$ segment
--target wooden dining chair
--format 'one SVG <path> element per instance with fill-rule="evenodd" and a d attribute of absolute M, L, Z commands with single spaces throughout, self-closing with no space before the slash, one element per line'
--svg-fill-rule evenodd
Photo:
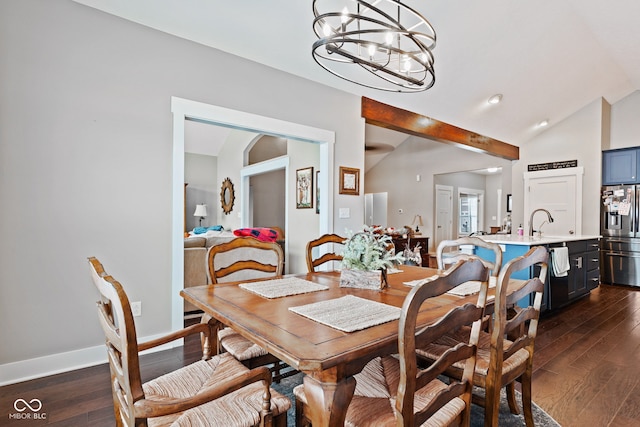
<path fill-rule="evenodd" d="M 503 252 L 498 244 L 486 241 L 480 238 L 472 236 L 466 236 L 453 240 L 444 240 L 439 243 L 436 250 L 436 259 L 438 269 L 444 270 L 459 261 L 475 258 L 479 259 L 491 270 L 490 287 L 494 287 L 502 266 Z M 492 327 L 491 316 L 493 307 L 491 304 L 485 311 L 485 320 L 483 324 L 483 329 L 489 331 Z M 476 254 L 479 247 L 489 251 L 490 257 L 483 257 Z M 467 246 L 473 246 L 473 254 L 461 252 L 460 248 L 462 245 Z"/>
<path fill-rule="evenodd" d="M 283 271 L 284 255 L 281 246 L 274 242 L 264 242 L 251 237 L 239 237 L 234 240 L 210 247 L 208 254 L 208 264 L 210 280 L 213 285 L 227 282 L 260 279 L 281 276 Z M 285 375 L 281 372 L 286 366 L 278 359 L 270 354 L 263 348 L 247 339 L 229 327 L 224 327 L 218 331 L 218 352 L 228 352 L 249 368 L 271 364 L 274 381 L 279 382 Z M 205 314 L 202 321 L 206 321 L 210 318 Z M 292 374 L 296 371 L 287 371 L 288 374 Z"/>
<path fill-rule="evenodd" d="M 398 356 L 390 355 L 376 358 L 367 363 L 361 372 L 354 376 L 356 383 L 354 395 L 347 410 L 345 425 L 354 426 L 371 425 L 374 420 L 376 426 L 406 426 L 435 425 L 441 426 L 456 425 L 469 426 L 471 406 L 472 387 L 477 345 L 484 307 L 487 299 L 489 271 L 479 260 L 462 261 L 433 280 L 412 289 L 404 301 L 398 327 Z M 457 286 L 468 281 L 479 281 L 483 282 L 476 302 L 457 307 L 444 314 L 437 322 L 426 327 L 417 322 L 423 302 L 443 294 Z M 447 352 L 435 363 L 423 370 L 418 364 L 415 349 L 435 340 L 448 331 L 466 325 L 472 330 L 466 342 Z M 294 388 L 297 426 L 310 425 L 305 412 L 307 402 L 303 384 Z M 440 375 L 454 362 L 463 364 L 465 368 L 460 380 L 454 380 L 447 384 L 440 380 Z"/>
<path fill-rule="evenodd" d="M 306 246 L 306 258 L 307 268 L 309 273 L 316 271 L 316 268 L 328 262 L 335 261 L 342 261 L 343 257 L 335 252 L 335 245 L 343 245 L 346 239 L 336 234 L 324 234 L 318 238 L 308 242 Z M 328 251 L 322 252 L 314 258 L 314 249 L 319 251 L 331 247 L 331 252 Z"/>
<path fill-rule="evenodd" d="M 214 284 L 226 282 L 274 277 L 282 275 L 284 264 L 284 253 L 280 245 L 274 242 L 266 242 L 247 236 L 235 238 L 231 241 L 211 246 L 208 253 L 208 267 L 210 282 Z"/>
<path fill-rule="evenodd" d="M 135 325 L 128 298 L 121 284 L 106 273 L 98 259 L 91 257 L 89 261 L 92 279 L 101 296 L 97 304 L 100 322 L 105 334 L 116 423 L 117 426 L 178 425 L 223 426 L 286 426 L 286 413 L 291 405 L 289 399 L 270 388 L 271 375 L 266 366 L 250 370 L 228 354 L 212 355 L 211 343 L 212 325 L 205 323 L 196 324 L 145 343 L 138 343 Z M 203 356 L 202 360 L 142 384 L 138 353 L 192 334 L 202 334 Z"/>
<path fill-rule="evenodd" d="M 531 387 L 534 346 L 548 264 L 548 252 L 546 248 L 540 246 L 531 248 L 525 255 L 513 259 L 505 264 L 497 280 L 493 319 L 493 328 L 489 333 L 481 330 L 474 383 L 485 390 L 485 398 L 474 395 L 474 402 L 485 406 L 485 426 L 498 426 L 498 420 L 501 388 L 506 386 L 507 398 L 511 412 L 515 414 L 519 412 L 515 397 L 515 380 L 520 380 L 522 391 L 522 401 L 526 425 L 533 427 Z M 462 329 L 447 335 L 440 340 L 417 350 L 420 357 L 431 363 L 453 346 L 468 339 L 469 330 Z M 535 275 L 529 280 L 516 282 L 510 289 L 510 280 L 514 273 L 523 270 L 534 271 Z M 447 370 L 447 375 L 458 379 L 464 372 L 464 365 L 458 364 Z M 518 301 L 531 301 L 527 307 L 518 307 Z"/>
<path fill-rule="evenodd" d="M 485 265 L 491 269 L 491 274 L 494 278 L 498 276 L 502 265 L 503 252 L 498 244 L 488 242 L 480 238 L 471 236 L 472 237 L 464 237 L 453 240 L 444 240 L 439 243 L 436 250 L 436 257 L 438 269 L 444 269 L 462 259 L 468 259 L 477 255 L 460 252 L 459 248 L 464 245 L 476 248 L 483 248 L 493 252 L 493 259 L 488 259 L 479 257 Z M 451 252 L 452 249 L 456 252 Z"/>

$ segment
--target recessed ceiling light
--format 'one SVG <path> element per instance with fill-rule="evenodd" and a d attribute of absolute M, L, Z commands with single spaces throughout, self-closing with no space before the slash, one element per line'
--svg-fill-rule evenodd
<path fill-rule="evenodd" d="M 539 128 L 540 127 L 544 127 L 548 125 L 549 123 L 550 122 L 546 119 L 543 120 L 538 123 Z"/>
<path fill-rule="evenodd" d="M 500 102 L 501 102 L 503 95 L 501 94 L 495 94 L 489 98 L 487 102 L 490 104 L 497 104 Z"/>

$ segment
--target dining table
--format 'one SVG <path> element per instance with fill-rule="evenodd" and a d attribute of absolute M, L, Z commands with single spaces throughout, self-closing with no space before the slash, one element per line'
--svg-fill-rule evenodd
<path fill-rule="evenodd" d="M 397 311 L 397 319 L 405 298 L 412 288 L 409 284 L 428 281 L 442 271 L 431 268 L 403 265 L 387 275 L 387 284 L 382 290 L 340 287 L 340 271 L 320 272 L 284 276 L 260 281 L 237 282 L 189 287 L 181 291 L 181 296 L 204 312 L 203 321 L 213 321 L 232 329 L 305 375 L 303 379 L 309 414 L 313 426 L 343 426 L 347 409 L 355 390 L 355 376 L 374 357 L 398 353 L 398 320 L 383 318 L 376 323 L 375 314 L 379 307 L 387 314 Z M 425 301 L 418 317 L 418 326 L 431 324 L 455 307 L 468 302 L 475 303 L 478 294 L 456 295 L 448 293 Z M 275 280 L 304 284 L 302 293 L 276 297 L 260 294 L 258 287 L 270 285 Z M 333 304 L 347 299 L 358 304 L 347 306 L 342 310 L 332 311 L 329 319 L 314 319 L 308 316 L 313 310 L 304 310 L 326 304 Z M 363 327 L 359 321 L 374 316 L 372 325 Z M 363 307 L 362 313 L 356 313 L 359 305 Z M 334 319 L 338 326 L 329 326 Z"/>

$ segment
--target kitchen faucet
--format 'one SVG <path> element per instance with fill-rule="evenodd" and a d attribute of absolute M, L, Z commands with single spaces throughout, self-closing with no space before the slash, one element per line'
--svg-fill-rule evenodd
<path fill-rule="evenodd" d="M 551 223 L 555 221 L 548 210 L 541 208 L 540 208 L 533 210 L 530 216 L 529 223 L 529 236 L 533 236 L 534 232 L 533 227 L 533 219 L 536 212 L 541 211 L 545 212 L 547 214 L 548 218 L 548 222 Z M 545 222 L 543 222 L 540 227 L 541 228 L 544 223 Z M 541 233 L 540 229 L 537 233 Z"/>

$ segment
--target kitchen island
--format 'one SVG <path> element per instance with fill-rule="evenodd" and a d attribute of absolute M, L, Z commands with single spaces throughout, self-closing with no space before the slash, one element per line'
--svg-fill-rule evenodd
<path fill-rule="evenodd" d="M 593 289 L 599 285 L 599 242 L 600 236 L 590 235 L 550 236 L 521 236 L 510 234 L 497 234 L 477 236 L 488 242 L 499 244 L 503 251 L 503 265 L 510 260 L 518 256 L 524 255 L 532 246 L 545 246 L 551 251 L 555 248 L 567 246 L 570 268 L 565 277 L 554 277 L 551 273 L 551 256 L 549 260 L 549 266 L 541 310 L 545 311 L 560 308 L 587 294 Z M 527 279 L 534 276 L 535 271 L 520 271 L 513 276 L 517 279 Z M 481 248 L 477 252 L 479 256 L 489 259 L 493 258 L 493 253 Z"/>

